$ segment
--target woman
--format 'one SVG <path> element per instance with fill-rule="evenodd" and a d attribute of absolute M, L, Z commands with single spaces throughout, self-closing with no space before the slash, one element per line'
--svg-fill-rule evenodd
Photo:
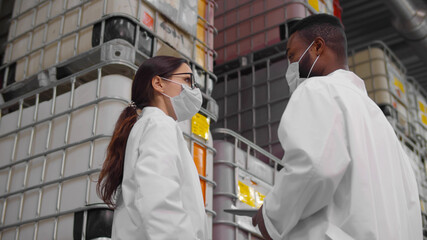
<path fill-rule="evenodd" d="M 100 174 L 97 189 L 100 196 L 106 203 L 115 208 L 112 235 L 112 239 L 180 239 L 184 240 L 195 239 L 207 239 L 207 224 L 200 184 L 198 174 L 191 155 L 187 147 L 181 131 L 176 121 L 181 121 L 189 119 L 200 110 L 202 102 L 202 97 L 199 89 L 195 87 L 193 74 L 186 60 L 167 56 L 157 56 L 144 62 L 137 71 L 132 86 L 131 104 L 124 109 L 118 120 L 110 143 L 107 150 L 107 156 Z"/>

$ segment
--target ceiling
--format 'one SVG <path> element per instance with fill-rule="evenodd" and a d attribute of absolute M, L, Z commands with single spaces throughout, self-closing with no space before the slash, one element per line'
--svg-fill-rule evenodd
<path fill-rule="evenodd" d="M 391 21 L 395 17 L 385 4 L 383 0 L 339 0 L 343 10 L 342 19 L 347 35 L 349 49 L 362 45 L 375 40 L 381 40 L 392 50 L 408 70 L 407 75 L 414 77 L 427 91 L 427 63 L 422 61 L 415 53 L 418 49 L 411 48 L 405 40 L 392 25 Z M 427 0 L 411 0 L 417 8 L 426 10 Z"/>

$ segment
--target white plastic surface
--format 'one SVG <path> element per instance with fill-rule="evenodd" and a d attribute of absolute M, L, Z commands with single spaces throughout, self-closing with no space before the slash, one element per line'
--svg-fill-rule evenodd
<path fill-rule="evenodd" d="M 192 134 L 191 129 L 191 123 L 190 119 L 185 121 L 179 122 L 179 126 L 183 132 L 198 139 L 202 142 L 207 146 L 213 148 L 213 141 L 211 133 L 209 131 L 209 136 L 207 141 L 196 136 Z M 213 160 L 214 156 L 212 151 L 206 148 L 206 163 L 205 167 L 206 173 L 205 177 L 213 181 Z M 204 199 L 205 197 L 205 208 L 212 211 L 213 209 L 213 185 L 203 180 L 201 181 L 206 183 L 205 194 Z M 213 215 L 207 212 L 208 228 L 208 236 L 212 236 L 212 231 Z M 191 138 L 184 136 L 184 138 L 190 151 L 195 143 L 199 144 L 200 146 L 205 147 Z"/>
<path fill-rule="evenodd" d="M 374 99 L 378 104 L 392 104 L 393 98 L 399 101 L 406 106 L 407 102 L 406 97 L 406 81 L 404 75 L 392 61 L 392 60 L 384 51 L 384 50 L 377 47 L 370 47 L 370 48 L 360 51 L 349 57 L 351 66 L 354 72 L 361 78 L 365 80 L 365 84 L 368 92 L 374 92 L 375 95 L 377 90 L 382 90 L 389 91 L 393 96 L 380 92 Z M 402 85 L 403 91 L 398 88 L 395 81 L 399 81 Z"/>
<path fill-rule="evenodd" d="M 353 53 L 349 58 L 348 57 L 350 69 L 356 73 L 361 78 L 365 81 L 365 85 L 369 96 L 371 98 L 379 105 L 389 105 L 396 109 L 398 114 L 397 118 L 392 120 L 398 124 L 400 128 L 403 128 L 406 134 L 409 134 L 409 128 L 408 123 L 410 115 L 408 112 L 408 87 L 404 73 L 405 69 L 398 67 L 399 65 L 388 49 L 384 46 L 372 44 L 374 45 Z"/>
<path fill-rule="evenodd" d="M 274 169 L 246 152 L 239 148 L 235 148 L 234 144 L 221 140 L 216 140 L 214 146 L 217 151 L 215 158 L 215 180 L 218 184 L 214 192 L 221 193 L 236 194 L 238 198 L 234 203 L 229 195 L 215 195 L 214 200 L 215 211 L 219 214 L 215 220 L 220 222 L 224 221 L 229 222 L 231 221 L 239 225 L 239 229 L 226 224 L 214 223 L 214 239 L 248 239 L 249 233 L 255 234 L 260 234 L 257 228 L 252 227 L 251 218 L 246 216 L 232 216 L 231 214 L 223 212 L 223 209 L 237 208 L 240 209 L 253 209 L 260 206 L 252 206 L 243 201 L 251 199 L 251 202 L 255 201 L 255 205 L 261 203 L 245 194 L 249 194 L 259 196 L 258 194 L 266 196 L 271 189 L 273 182 L 273 173 Z M 239 189 L 238 181 L 250 188 L 249 192 Z M 230 165 L 222 163 L 223 161 L 237 164 L 237 169 Z"/>
<path fill-rule="evenodd" d="M 99 87 L 99 94 L 98 98 L 107 97 L 129 100 L 132 80 L 120 75 L 107 75 L 98 80 L 91 81 L 75 88 L 74 95 L 68 92 L 47 101 L 41 102 L 38 107 L 38 112 L 34 112 L 37 107 L 33 106 L 23 109 L 21 126 L 26 126 L 34 122 L 34 114 L 38 113 L 35 118 L 41 121 L 51 116 L 52 106 L 54 114 L 60 114 L 72 108 L 72 112 L 39 124 L 34 127 L 18 132 L 17 137 L 17 148 L 15 161 L 51 150 L 62 147 L 66 144 L 80 143 L 78 145 L 35 158 L 12 167 L 10 190 L 6 191 L 9 169 L 0 170 L 0 194 L 18 191 L 29 187 L 60 179 L 63 166 L 63 177 L 73 177 L 68 180 L 27 191 L 23 195 L 22 220 L 31 220 L 37 216 L 37 210 L 40 197 L 41 205 L 39 216 L 46 216 L 67 211 L 72 211 L 90 204 L 101 202 L 96 193 L 96 182 L 98 173 L 76 177 L 75 176 L 88 170 L 100 168 L 105 158 L 106 150 L 109 143 L 109 138 L 100 138 L 92 142 L 80 142 L 90 137 L 104 134 L 108 135 L 112 134 L 116 120 L 127 103 L 116 100 L 107 100 L 76 110 L 74 109 L 97 99 L 97 91 Z M 7 208 L 5 214 L 5 225 L 16 223 L 19 216 L 21 200 L 21 194 L 16 194 L 7 198 Z M 57 234 L 58 239 L 66 239 L 72 235 L 72 214 L 59 217 Z M 5 134 L 17 128 L 19 113 L 15 111 L 2 117 L 0 121 L 0 135 Z M 0 139 L 0 149 L 5 156 L 10 156 L 0 160 L 0 167 L 9 163 L 12 155 L 15 133 Z M 38 233 L 39 239 L 52 239 L 55 222 L 53 218 L 38 222 Z M 206 177 L 213 180 L 213 151 L 206 150 Z M 213 185 L 206 183 L 206 209 L 213 210 Z M 34 224 L 19 226 L 19 235 L 26 236 L 34 231 Z M 187 121 L 180 124 L 184 132 L 191 135 L 191 122 Z M 209 233 L 211 237 L 213 216 L 207 213 L 208 219 Z M 212 135 L 209 135 L 208 141 L 204 141 L 207 146 L 213 147 Z M 3 236 L 14 236 L 15 232 L 4 231 Z M 189 150 L 195 141 L 185 138 L 188 142 Z M 34 130 L 33 143 L 30 147 L 31 134 Z M 67 138 L 66 132 L 68 120 L 70 128 Z M 0 197 L 1 213 L 4 199 Z M 27 182 L 23 181 L 27 170 Z M 49 133 L 51 127 L 50 141 L 47 141 Z M 93 120 L 97 112 L 96 122 Z M 93 132 L 94 122 L 97 124 Z"/>
<path fill-rule="evenodd" d="M 5 220 L 3 226 L 16 223 L 21 220 L 30 220 L 35 218 L 77 209 L 89 204 L 102 202 L 96 194 L 96 188 L 97 173 L 76 177 L 76 174 L 80 174 L 92 169 L 100 168 L 105 158 L 105 151 L 110 139 L 104 137 L 91 142 L 82 142 L 75 146 L 54 152 L 14 165 L 11 169 L 7 168 L 0 170 L 0 196 L 4 194 L 24 190 L 23 194 L 14 194 L 6 198 L 0 198 L 1 209 L 3 213 L 4 201 L 8 202 L 4 210 Z M 28 157 L 61 147 L 68 143 L 77 143 L 90 137 L 103 134 L 107 135 L 111 134 L 118 116 L 128 103 L 114 99 L 100 102 L 97 106 L 97 117 L 94 121 L 95 103 L 79 110 L 73 110 L 71 114 L 67 114 L 55 117 L 52 121 L 47 121 L 21 131 L 16 134 L 10 134 L 0 139 L 0 149 L 6 157 L 0 158 L 0 167 L 11 162 L 19 161 Z M 129 100 L 132 80 L 119 75 L 109 75 L 82 85 L 76 88 L 73 96 L 68 92 L 47 101 L 39 103 L 37 112 L 34 105 L 23 109 L 20 126 L 24 127 L 33 123 L 34 119 L 42 121 L 51 116 L 52 107 L 54 107 L 53 114 L 60 114 L 72 107 L 77 107 L 97 99 L 97 83 L 101 84 L 98 98 L 107 97 Z M 67 239 L 72 233 L 73 215 L 69 215 L 58 217 L 57 239 Z M 0 121 L 0 135 L 6 134 L 18 127 L 19 112 L 15 111 L 2 117 Z M 38 239 L 51 239 L 54 234 L 53 230 L 55 223 L 53 218 L 38 222 Z M 21 236 L 28 236 L 34 233 L 34 223 L 17 228 Z M 57 180 L 62 177 L 72 177 L 61 183 L 54 183 L 27 191 L 25 188 Z M 7 235 L 14 236 L 15 232 L 5 230 L 1 239 L 7 239 Z M 70 124 L 70 131 L 67 138 L 66 129 L 68 120 Z M 15 138 L 17 138 L 16 150 L 13 158 L 13 149 Z M 11 181 L 8 189 L 7 182 L 9 171 Z M 97 123 L 95 130 L 92 134 L 93 123 Z M 49 133 L 51 127 L 50 141 L 47 141 Z M 40 198 L 40 213 L 37 212 Z"/>
<path fill-rule="evenodd" d="M 71 0 L 67 1 L 59 0 L 45 1 L 40 4 L 35 0 L 18 0 L 15 5 L 14 16 L 19 16 L 11 22 L 8 40 L 12 41 L 7 46 L 3 63 L 17 63 L 15 76 L 15 81 L 21 81 L 55 65 L 92 49 L 92 32 L 94 24 L 107 15 L 124 14 L 133 19 L 137 19 L 146 27 L 156 32 L 161 39 L 180 51 L 187 57 L 193 59 L 205 69 L 213 71 L 214 52 L 198 43 L 194 44 L 194 38 L 185 32 L 174 22 L 161 15 L 145 1 L 139 0 L 95 0 L 84 3 L 78 0 Z M 210 40 L 210 46 L 212 49 L 213 33 L 212 28 L 206 28 L 205 31 Z M 38 50 L 30 54 L 29 51 Z M 194 24 L 194 29 L 198 28 Z"/>

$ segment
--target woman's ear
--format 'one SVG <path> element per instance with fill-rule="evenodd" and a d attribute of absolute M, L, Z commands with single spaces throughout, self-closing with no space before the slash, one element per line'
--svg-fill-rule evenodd
<path fill-rule="evenodd" d="M 154 76 L 152 79 L 152 86 L 154 90 L 161 93 L 164 92 L 164 83 L 159 76 Z"/>

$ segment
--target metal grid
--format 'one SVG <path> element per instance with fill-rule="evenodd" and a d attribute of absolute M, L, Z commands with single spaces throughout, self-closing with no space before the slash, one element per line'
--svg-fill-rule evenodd
<path fill-rule="evenodd" d="M 390 49 L 382 42 L 377 41 L 350 50 L 349 59 L 349 68 L 365 81 L 365 83 L 369 97 L 381 107 L 386 115 L 391 117 L 392 123 L 394 125 L 415 140 L 412 123 L 409 123 L 407 108 L 406 68 L 403 65 Z"/>
<path fill-rule="evenodd" d="M 102 77 L 111 74 L 118 74 L 132 78 L 139 64 L 148 58 L 155 55 L 160 46 L 170 45 L 169 41 L 158 34 L 158 23 L 151 30 L 141 23 L 139 14 L 136 20 L 122 13 L 105 15 L 107 0 L 103 0 L 103 17 L 87 24 L 82 24 L 82 9 L 92 1 L 80 1 L 70 8 L 62 8 L 59 14 L 47 18 L 36 26 L 33 17 L 31 29 L 11 37 L 7 43 L 12 44 L 15 39 L 28 35 L 32 38 L 32 30 L 44 26 L 43 43 L 37 48 L 31 50 L 29 41 L 25 55 L 3 65 L 0 69 L 0 73 L 4 80 L 0 94 L 6 97 L 6 103 L 1 105 L 0 128 L 4 119 L 17 114 L 17 125 L 15 130 L 0 133 L 0 142 L 11 139 L 13 144 L 10 149 L 8 162 L 0 166 L 0 178 L 5 179 L 4 195 L 0 195 L 1 209 L 0 238 L 31 239 L 59 238 L 72 236 L 72 222 L 75 212 L 81 212 L 85 215 L 89 209 L 102 207 L 106 205 L 87 205 L 100 202 L 94 191 L 94 179 L 100 170 L 100 164 L 95 166 L 94 162 L 103 161 L 105 149 L 110 137 L 110 133 L 104 134 L 97 132 L 99 105 L 116 103 L 127 104 L 128 98 L 106 97 L 99 97 L 99 87 Z M 192 37 L 192 55 L 173 49 L 179 54 L 195 60 L 190 60 L 191 66 L 197 77 L 196 81 L 203 91 L 204 103 L 200 112 L 215 121 L 217 117 L 216 103 L 210 96 L 216 77 L 196 60 L 196 48 L 203 48 L 207 51 L 213 51 L 208 38 L 202 40 Z M 105 23 L 112 17 L 125 17 L 136 26 L 134 45 L 119 38 L 104 44 Z M 26 74 L 30 57 L 39 50 L 43 59 L 45 47 L 55 46 L 55 63 L 47 69 L 42 69 L 40 60 L 39 72 L 30 76 Z M 96 77 L 96 99 L 76 107 L 75 89 L 81 84 L 92 80 Z M 82 53 L 79 52 L 79 41 L 81 33 L 90 29 L 100 24 L 100 45 Z M 93 108 L 93 118 L 81 125 L 92 134 L 78 141 L 70 141 L 77 135 L 72 123 L 84 108 Z M 78 168 L 70 175 L 70 159 L 76 160 L 72 150 L 88 145 L 85 158 L 89 154 L 87 169 Z M 201 140 L 189 133 L 184 132 L 184 137 L 189 143 L 190 151 L 196 142 L 207 150 L 207 160 L 212 164 L 214 152 L 211 142 Z M 10 68 L 19 61 L 25 61 L 24 81 L 15 83 L 7 81 Z M 59 62 L 62 39 L 74 37 L 73 58 Z M 78 11 L 78 28 L 64 34 L 65 16 L 73 11 Z M 58 37 L 46 42 L 48 26 L 53 19 L 60 19 L 60 32 Z M 141 37 L 152 37 L 151 53 L 145 52 L 138 48 Z M 46 141 L 41 151 L 34 151 L 41 141 L 37 133 L 39 126 L 46 127 Z M 206 198 L 212 198 L 212 190 L 215 185 L 212 172 L 204 176 L 199 177 L 209 185 L 210 193 Z M 18 18 L 35 10 L 29 9 L 20 13 L 15 13 L 11 21 L 16 33 Z M 212 199 L 208 199 L 206 207 L 208 218 L 211 222 L 216 213 L 212 209 Z M 47 102 L 51 105 L 45 118 L 40 118 L 39 107 Z M 64 203 L 75 197 L 85 198 L 75 203 L 74 207 L 64 208 Z M 213 16 L 207 15 L 197 18 L 211 30 L 214 29 L 208 20 Z M 29 134 L 28 149 L 24 151 L 20 143 L 28 130 Z M 59 108 L 56 100 L 68 93 L 69 99 Z M 50 13 L 54 0 L 41 0 L 37 5 L 48 4 Z M 39 179 L 34 179 L 31 173 L 36 165 L 40 170 Z M 24 123 L 30 107 L 34 111 L 31 122 Z M 63 127 L 61 138 L 58 142 L 58 131 L 54 127 L 59 123 Z M 84 215 L 82 239 L 85 238 L 86 217 Z M 76 187 L 75 182 L 84 179 L 86 184 Z M 156 10 L 155 19 L 156 23 L 162 17 Z M 15 219 L 11 209 L 18 209 L 17 218 Z M 71 0 L 58 0 L 66 6 Z M 206 3 L 211 7 L 216 3 L 210 0 Z M 141 2 L 139 0 L 137 13 L 140 14 Z M 55 169 L 59 171 L 56 175 L 52 175 Z M 27 204 L 31 198 L 34 204 Z M 33 209 L 35 213 L 31 215 Z"/>
<path fill-rule="evenodd" d="M 205 161 L 206 165 L 206 171 L 205 176 L 199 173 L 200 180 L 206 183 L 206 190 L 204 198 L 205 198 L 205 211 L 207 215 L 208 231 L 207 235 L 210 237 L 212 236 L 212 228 L 213 220 L 217 214 L 213 208 L 213 190 L 216 186 L 216 183 L 213 178 L 213 160 L 217 150 L 213 146 L 213 141 L 211 135 L 208 140 L 202 139 L 191 134 L 191 130 L 187 129 L 181 125 L 183 131 L 184 139 L 187 141 L 190 152 L 193 156 L 194 151 L 194 147 L 195 143 L 196 143 L 206 149 L 206 157 Z M 184 124 L 191 128 L 191 122 L 189 121 Z"/>
<path fill-rule="evenodd" d="M 34 239 L 58 238 L 72 234 L 72 222 L 75 212 L 87 210 L 96 207 L 90 204 L 103 203 L 96 195 L 94 186 L 97 174 L 100 170 L 106 147 L 109 141 L 114 123 L 118 114 L 117 110 L 128 104 L 129 98 L 128 93 L 120 98 L 117 94 L 103 96 L 102 93 L 103 77 L 111 76 L 111 65 L 118 64 L 134 73 L 138 69 L 135 65 L 121 61 L 108 61 L 73 74 L 50 85 L 33 91 L 1 105 L 2 115 L 0 119 L 0 146 L 3 156 L 0 168 L 0 179 L 5 185 L 0 196 L 1 209 L 0 236 L 6 239 L 12 236 L 17 239 L 22 239 L 22 236 L 30 236 Z M 184 134 L 184 138 L 191 143 L 189 147 L 195 142 L 204 147 L 212 159 L 215 152 L 211 143 L 200 140 L 189 132 Z M 94 92 L 90 94 L 76 94 L 83 83 L 92 84 Z M 212 174 L 208 176 L 200 176 L 212 189 L 215 185 Z M 211 203 L 205 209 L 211 220 L 215 215 Z M 92 76 L 96 76 L 95 81 L 87 82 Z M 203 112 L 210 113 L 205 108 Z M 16 122 L 16 126 L 9 125 Z"/>
<path fill-rule="evenodd" d="M 271 189 L 275 182 L 277 170 L 282 168 L 281 160 L 261 148 L 249 140 L 234 132 L 228 129 L 223 128 L 213 129 L 215 141 L 214 145 L 218 151 L 214 161 L 215 173 L 215 180 L 218 185 L 214 192 L 214 207 L 218 215 L 214 222 L 214 226 L 213 239 L 262 239 L 262 236 L 252 227 L 250 218 L 232 215 L 223 211 L 225 209 L 229 209 L 234 207 L 241 208 L 249 208 L 251 207 L 243 203 L 238 185 L 245 180 L 250 183 L 256 183 L 252 186 L 257 190 L 264 191 L 263 194 L 267 194 Z M 256 156 L 262 155 L 270 160 L 271 164 L 269 165 L 262 163 Z M 259 167 L 264 173 L 268 172 L 272 175 L 268 177 L 256 173 Z M 228 148 L 231 144 L 231 149 Z"/>
<path fill-rule="evenodd" d="M 138 66 L 142 59 L 146 59 L 155 55 L 159 45 L 173 44 L 159 34 L 158 23 L 151 29 L 141 23 L 140 8 L 142 8 L 142 1 L 138 1 L 137 14 L 136 18 L 130 18 L 128 14 L 116 13 L 106 15 L 107 0 L 101 0 L 103 8 L 102 18 L 83 24 L 82 15 L 83 9 L 92 2 L 88 0 L 76 3 L 70 8 L 63 8 L 59 13 L 54 16 L 49 16 L 43 22 L 36 24 L 36 18 L 33 17 L 30 29 L 16 35 L 17 23 L 19 18 L 36 10 L 36 8 L 31 8 L 17 14 L 11 19 L 11 28 L 13 30 L 7 43 L 10 49 L 13 47 L 13 42 L 18 39 L 26 36 L 31 40 L 27 42 L 25 55 L 16 58 L 12 60 L 11 57 L 12 51 L 7 52 L 5 58 L 5 63 L 0 69 L 0 73 L 3 78 L 3 84 L 0 93 L 3 93 L 7 87 L 14 85 L 14 76 L 9 76 L 15 72 L 19 72 L 23 74 L 23 79 L 27 79 L 41 74 L 48 69 L 45 67 L 55 67 L 62 64 L 60 58 L 61 45 L 64 40 L 70 38 L 75 38 L 72 50 L 75 62 L 76 56 L 86 54 L 79 51 L 94 51 L 90 45 L 88 49 L 81 50 L 81 41 L 89 41 L 85 39 L 80 40 L 81 36 L 89 36 L 83 35 L 90 33 L 94 25 L 101 24 L 100 43 L 102 46 L 105 29 L 105 20 L 114 16 L 127 18 L 137 26 L 135 36 L 135 42 L 132 46 L 136 53 L 135 62 Z M 209 96 L 216 78 L 215 75 L 208 69 L 206 64 L 201 65 L 201 61 L 197 61 L 197 49 L 203 49 L 213 57 L 208 62 L 208 56 L 205 60 L 207 64 L 212 66 L 215 53 L 213 49 L 209 47 L 207 43 L 193 36 L 190 40 L 192 48 L 191 55 L 186 54 L 184 49 L 173 49 L 178 53 L 189 58 L 199 76 L 198 82 Z M 140 36 L 153 36 L 153 44 L 152 49 L 154 49 L 151 54 L 144 53 L 138 47 Z M 77 28 L 71 31 L 64 32 L 65 21 L 65 17 L 76 11 L 78 12 L 77 23 Z M 44 28 L 43 33 L 43 43 L 36 48 L 32 49 L 31 44 L 33 37 L 33 31 L 39 28 Z M 60 24 L 58 36 L 47 41 L 48 29 L 53 20 L 60 20 Z M 30 76 L 27 72 L 30 61 L 33 57 L 40 53 L 38 70 Z M 54 57 L 53 65 L 49 66 L 43 66 L 44 56 L 48 47 L 50 52 L 55 52 Z M 38 3 L 38 6 L 45 4 L 49 4 L 49 15 L 52 7 L 54 0 L 43 0 Z M 199 16 L 198 19 L 211 29 L 213 26 L 204 18 Z M 163 18 L 159 12 L 155 11 L 154 21 L 158 22 L 160 18 Z M 18 71 L 16 64 L 24 62 L 24 66 L 21 63 L 22 71 Z M 69 1 L 65 0 L 56 0 L 62 1 L 65 7 Z M 214 4 L 213 0 L 208 2 L 210 5 Z M 169 31 L 174 30 L 170 28 L 175 26 L 169 26 Z M 146 34 L 141 34 L 142 31 Z"/>
<path fill-rule="evenodd" d="M 426 96 L 427 95 L 424 89 L 418 84 L 414 78 L 409 77 L 407 78 L 408 82 L 408 92 L 407 94 L 408 98 L 408 102 L 409 120 L 414 126 L 416 137 L 419 142 L 420 146 L 426 146 L 427 136 L 427 126 L 425 117 L 427 116 L 426 109 L 421 109 L 421 107 L 427 106 Z"/>
<path fill-rule="evenodd" d="M 426 141 L 423 132 L 419 131 L 418 125 L 422 125 L 414 119 L 410 117 L 413 110 L 418 111 L 416 104 L 416 90 L 423 91 L 416 87 L 413 79 L 407 82 L 406 69 L 403 65 L 390 49 L 384 43 L 376 41 L 369 44 L 360 46 L 351 50 L 349 56 L 349 67 L 364 80 L 369 96 L 380 106 L 392 125 L 401 144 L 408 156 L 417 179 L 420 201 L 422 208 L 423 226 L 427 227 L 427 216 L 425 206 L 427 198 L 426 157 Z M 404 90 L 400 96 L 395 90 L 396 79 L 401 82 Z"/>
<path fill-rule="evenodd" d="M 427 168 L 427 155 L 425 147 L 413 142 L 413 140 L 409 139 L 405 134 L 398 129 L 395 129 L 396 134 L 409 159 L 414 171 L 416 178 L 418 186 L 419 196 L 421 206 L 421 210 L 423 227 L 424 231 L 427 229 Z"/>
<path fill-rule="evenodd" d="M 215 126 L 227 128 L 237 132 L 243 136 L 277 157 L 281 158 L 283 154 L 277 135 L 277 131 L 280 120 L 289 99 L 289 92 L 285 77 L 285 70 L 288 64 L 284 53 L 280 49 L 287 43 L 281 43 L 263 51 L 263 54 L 272 53 L 268 56 L 263 56 L 259 59 L 242 67 L 218 73 L 218 81 L 214 88 L 213 95 L 219 106 L 219 120 Z M 256 60 L 258 53 L 253 53 L 251 57 Z"/>
<path fill-rule="evenodd" d="M 69 224 L 73 217 L 72 213 L 90 208 L 86 205 L 93 203 L 103 203 L 96 196 L 94 188 L 94 178 L 99 170 L 105 148 L 110 136 L 108 131 L 104 132 L 99 127 L 98 117 L 100 109 L 115 102 L 122 107 L 128 103 L 128 99 L 114 96 L 101 96 L 101 79 L 103 75 L 103 67 L 94 67 L 83 72 L 57 82 L 48 87 L 40 89 L 17 100 L 2 105 L 2 111 L 11 113 L 2 117 L 0 123 L 4 127 L 0 137 L 3 147 L 7 147 L 8 138 L 13 138 L 9 159 L 3 159 L 0 169 L 1 175 L 7 179 L 4 191 L 0 197 L 2 204 L 2 215 L 0 225 L 1 234 L 7 234 L 8 230 L 14 229 L 15 238 L 20 239 L 21 228 L 33 225 L 33 239 L 53 238 L 58 239 L 58 229 L 70 228 L 61 225 L 61 221 Z M 97 76 L 94 99 L 76 106 L 76 92 L 77 86 L 82 85 L 81 76 L 89 72 L 96 72 Z M 92 120 L 86 123 L 91 132 L 88 137 L 82 137 L 73 136 L 72 127 L 72 122 L 76 121 L 82 110 L 92 112 Z M 8 116 L 12 116 L 9 120 L 13 120 L 13 116 L 17 111 L 18 115 L 16 129 L 6 125 Z M 86 148 L 88 155 L 83 162 L 76 153 L 84 149 L 80 148 Z M 64 206 L 67 200 L 69 205 L 71 199 L 82 205 L 71 207 Z M 33 118 L 24 125 L 24 116 L 28 115 L 32 109 Z M 44 235 L 48 225 L 54 228 L 50 235 Z M 17 218 L 13 219 L 13 209 L 18 209 Z M 43 109 L 49 109 L 48 114 L 39 112 Z M 39 224 L 44 224 L 43 231 L 39 231 Z M 15 198 L 19 198 L 19 206 L 14 206 L 17 202 Z M 84 196 L 73 195 L 84 192 Z M 29 130 L 29 139 L 26 139 L 26 135 Z M 83 166 L 74 166 L 78 164 L 82 164 L 86 162 Z M 78 191 L 82 186 L 84 190 Z M 81 128 L 85 126 L 73 126 Z M 84 197 L 83 201 L 78 197 Z M 44 115 L 41 119 L 39 115 Z M 69 140 L 74 138 L 74 142 Z M 55 169 L 60 171 L 55 173 Z M 85 186 L 81 184 L 85 181 Z"/>
<path fill-rule="evenodd" d="M 248 54 L 251 52 L 264 48 L 288 38 L 289 34 L 289 28 L 295 20 L 299 20 L 310 15 L 323 12 L 333 15 L 334 11 L 332 1 L 328 1 L 327 7 L 321 0 L 316 2 L 324 8 L 316 10 L 311 4 L 317 1 L 297 0 L 275 1 L 265 0 L 263 1 L 247 1 L 240 3 L 233 1 L 218 1 L 219 8 L 216 12 L 215 20 L 215 24 L 218 28 L 219 33 L 215 39 L 215 50 L 219 53 L 216 61 L 218 65 L 225 64 L 229 61 Z"/>

